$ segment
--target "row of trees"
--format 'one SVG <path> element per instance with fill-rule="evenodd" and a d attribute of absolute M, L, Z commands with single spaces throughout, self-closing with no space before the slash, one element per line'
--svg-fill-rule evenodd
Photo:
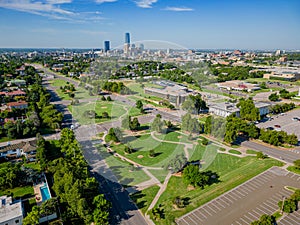
<path fill-rule="evenodd" d="M 296 135 L 294 134 L 289 135 L 285 132 L 284 131 L 280 131 L 270 130 L 260 129 L 260 134 L 259 139 L 269 144 L 277 146 L 285 144 L 293 145 L 297 145 L 298 141 L 298 139 Z"/>
<path fill-rule="evenodd" d="M 125 86 L 123 82 L 113 82 L 107 81 L 102 85 L 102 89 L 108 91 L 117 93 L 126 95 L 127 94 L 132 94 L 132 92 L 129 88 Z"/>
<path fill-rule="evenodd" d="M 72 130 L 66 128 L 61 131 L 61 138 L 59 142 L 60 150 L 63 156 L 54 160 L 49 164 L 48 169 L 53 175 L 54 184 L 53 185 L 53 189 L 58 199 L 62 213 L 62 217 L 64 221 L 73 221 L 82 224 L 90 224 L 93 222 L 99 225 L 103 225 L 108 224 L 108 220 L 110 204 L 104 197 L 102 194 L 99 194 L 99 185 L 95 178 L 90 176 L 88 170 L 88 166 L 84 158 L 80 147 Z"/>
<path fill-rule="evenodd" d="M 286 112 L 291 110 L 295 108 L 295 104 L 293 103 L 285 103 L 283 104 L 277 104 L 271 107 L 270 112 L 274 114 L 277 114 Z"/>

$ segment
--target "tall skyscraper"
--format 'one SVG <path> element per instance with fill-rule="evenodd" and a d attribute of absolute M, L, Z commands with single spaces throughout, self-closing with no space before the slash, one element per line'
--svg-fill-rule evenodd
<path fill-rule="evenodd" d="M 110 50 L 110 41 L 104 41 L 104 52 L 106 52 Z"/>
<path fill-rule="evenodd" d="M 130 33 L 125 33 L 125 44 L 130 44 Z"/>

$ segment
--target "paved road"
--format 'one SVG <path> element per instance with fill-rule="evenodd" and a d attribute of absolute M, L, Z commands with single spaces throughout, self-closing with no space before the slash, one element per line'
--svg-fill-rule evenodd
<path fill-rule="evenodd" d="M 276 148 L 271 147 L 267 146 L 251 141 L 243 141 L 241 145 L 246 148 L 256 150 L 261 151 L 270 156 L 278 159 L 285 160 L 283 161 L 290 163 L 294 163 L 292 162 L 300 158 L 300 154 L 295 152 L 300 152 L 300 151 L 296 150 L 297 151 L 283 150 L 279 150 Z"/>
<path fill-rule="evenodd" d="M 107 165 L 93 144 L 91 138 L 101 131 L 105 131 L 120 121 L 116 121 L 99 126 L 93 125 L 85 126 L 81 126 L 75 130 L 76 137 L 79 142 L 82 146 L 84 156 L 88 163 L 92 172 L 93 176 L 97 179 L 101 186 L 101 191 L 103 191 L 108 200 L 112 202 L 112 207 L 110 224 L 113 225 L 117 224 L 124 225 L 147 225 L 146 221 L 136 206 L 131 200 L 127 191 L 123 191 L 123 187 L 118 183 L 117 179 Z M 74 123 L 72 115 L 67 107 L 68 103 L 67 101 L 61 101 L 61 100 L 56 93 L 54 88 L 46 81 L 43 85 L 47 88 L 51 95 L 51 101 L 64 116 L 64 121 L 63 126 L 68 127 L 73 123 Z"/>

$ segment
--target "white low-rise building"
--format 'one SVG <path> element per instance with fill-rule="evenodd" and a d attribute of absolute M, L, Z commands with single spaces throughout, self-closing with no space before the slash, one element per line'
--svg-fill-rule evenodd
<path fill-rule="evenodd" d="M 232 114 L 234 114 L 238 117 L 240 117 L 240 110 L 236 105 L 236 103 L 233 103 L 223 102 L 221 103 L 215 103 L 209 106 L 209 112 L 215 115 L 223 117 L 226 117 Z M 260 116 L 264 116 L 270 113 L 269 109 L 271 105 L 270 103 L 260 102 L 254 102 L 255 106 L 255 107 L 259 109 Z"/>
<path fill-rule="evenodd" d="M 21 201 L 12 202 L 12 197 L 2 196 L 0 198 L 0 225 L 15 225 L 22 224 L 23 218 L 23 210 Z"/>

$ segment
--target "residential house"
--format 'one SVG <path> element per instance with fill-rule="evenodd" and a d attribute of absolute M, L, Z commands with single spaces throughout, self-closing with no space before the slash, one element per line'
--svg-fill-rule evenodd
<path fill-rule="evenodd" d="M 17 102 L 11 102 L 7 103 L 8 108 L 11 109 L 27 109 L 28 107 L 28 103 L 25 101 L 19 101 Z"/>
<path fill-rule="evenodd" d="M 37 144 L 36 140 L 32 140 L 34 141 L 23 142 L 23 141 L 19 143 L 10 145 L 10 144 L 0 147 L 0 158 L 3 158 L 9 161 L 16 161 L 22 158 L 22 156 L 26 156 L 24 157 L 29 161 L 35 161 L 36 157 L 36 154 Z"/>
<path fill-rule="evenodd" d="M 5 196 L 1 196 L 0 199 L 0 225 L 21 225 L 23 221 L 23 213 L 24 213 L 21 200 L 12 202 L 12 197 Z"/>

